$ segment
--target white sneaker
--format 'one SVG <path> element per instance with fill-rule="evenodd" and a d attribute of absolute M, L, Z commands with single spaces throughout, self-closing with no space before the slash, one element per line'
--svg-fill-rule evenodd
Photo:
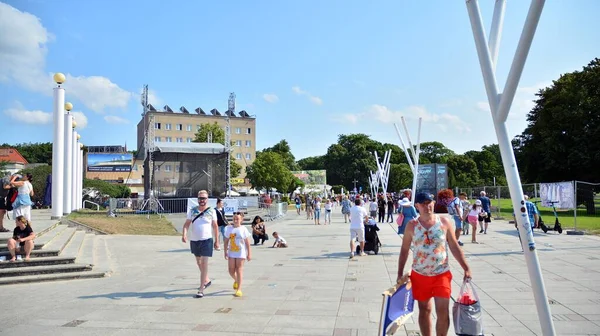
<path fill-rule="evenodd" d="M 361 251 L 360 256 L 366 256 L 367 254 L 363 251 Z"/>

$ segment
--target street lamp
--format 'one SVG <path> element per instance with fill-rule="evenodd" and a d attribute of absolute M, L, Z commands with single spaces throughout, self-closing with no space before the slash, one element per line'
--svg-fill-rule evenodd
<path fill-rule="evenodd" d="M 64 175 L 64 129 L 65 91 L 61 86 L 66 80 L 65 74 L 57 73 L 52 77 L 58 86 L 54 88 L 53 97 L 53 142 L 52 151 L 53 155 L 52 174 L 52 201 L 51 205 L 52 209 L 51 215 L 51 219 L 61 219 L 63 212 L 63 197 L 64 187 L 63 183 Z"/>
<path fill-rule="evenodd" d="M 64 116 L 64 178 L 63 182 L 64 188 L 64 192 L 63 215 L 67 215 L 71 213 L 72 208 L 73 186 L 74 177 L 73 162 L 74 162 L 73 141 L 75 132 L 76 124 L 70 112 L 74 106 L 68 102 L 63 105 L 66 112 Z"/>

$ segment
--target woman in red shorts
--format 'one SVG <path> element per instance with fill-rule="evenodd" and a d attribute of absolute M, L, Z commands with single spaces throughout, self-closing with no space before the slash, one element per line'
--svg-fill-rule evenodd
<path fill-rule="evenodd" d="M 418 301 L 419 309 L 419 324 L 422 335 L 432 335 L 431 313 L 433 309 L 432 298 L 434 299 L 437 318 L 436 331 L 437 336 L 447 335 L 450 323 L 449 318 L 449 304 L 451 293 L 451 284 L 452 276 L 448 263 L 448 247 L 464 270 L 464 278 L 470 278 L 471 274 L 463 253 L 456 239 L 452 223 L 446 218 L 434 214 L 434 200 L 431 194 L 420 193 L 416 195 L 415 205 L 420 214 L 419 218 L 408 223 L 403 240 L 399 259 L 398 280 L 402 277 L 411 245 L 413 245 L 413 262 L 410 276 L 414 299 Z"/>

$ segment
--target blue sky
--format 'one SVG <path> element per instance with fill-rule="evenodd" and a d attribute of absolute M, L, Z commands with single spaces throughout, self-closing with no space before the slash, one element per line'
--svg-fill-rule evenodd
<path fill-rule="evenodd" d="M 423 116 L 422 141 L 439 141 L 459 153 L 496 142 L 466 8 L 464 1 L 320 1 L 184 1 L 14 0 L 0 3 L 0 112 L 3 122 L 19 125 L 2 129 L 0 142 L 51 142 L 52 83 L 51 74 L 59 71 L 69 75 L 66 84 L 67 100 L 74 104 L 83 142 L 88 145 L 113 145 L 126 143 L 131 150 L 136 144 L 135 126 L 140 118 L 139 94 L 144 83 L 148 84 L 152 93 L 151 102 L 158 106 L 169 105 L 175 110 L 184 105 L 191 111 L 196 108 L 226 110 L 229 91 L 237 94 L 237 110 L 244 109 L 257 117 L 257 145 L 260 150 L 286 138 L 297 158 L 324 154 L 339 134 L 363 132 L 379 141 L 400 144 L 392 124 L 403 114 L 410 125 L 416 125 L 416 116 Z M 513 135 L 521 133 L 526 124 L 525 115 L 532 105 L 533 93 L 563 73 L 579 69 L 600 53 L 600 22 L 595 15 L 600 12 L 600 2 L 593 0 L 547 1 L 508 121 L 509 133 Z M 499 88 L 503 87 L 530 1 L 508 1 L 497 70 Z M 480 0 L 485 26 L 490 26 L 494 1 Z"/>

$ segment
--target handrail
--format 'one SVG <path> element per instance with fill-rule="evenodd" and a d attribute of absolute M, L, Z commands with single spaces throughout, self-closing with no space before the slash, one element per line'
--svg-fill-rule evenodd
<path fill-rule="evenodd" d="M 85 206 L 86 202 L 96 206 L 97 207 L 97 211 L 100 211 L 100 205 L 96 203 L 92 202 L 88 200 L 84 200 L 83 203 L 83 208 L 85 208 Z"/>

